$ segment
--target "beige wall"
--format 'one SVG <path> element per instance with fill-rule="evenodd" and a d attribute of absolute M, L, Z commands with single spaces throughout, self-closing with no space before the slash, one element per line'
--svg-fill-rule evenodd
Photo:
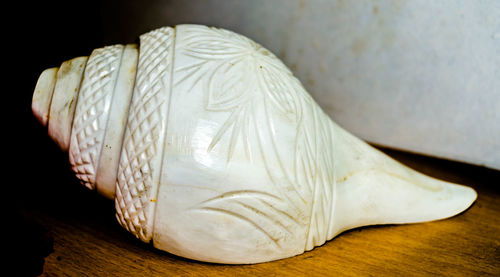
<path fill-rule="evenodd" d="M 102 6 L 104 34 L 107 43 L 120 43 L 133 41 L 138 35 L 160 26 L 182 23 L 199 23 L 227 28 L 247 35 L 271 50 L 290 67 L 317 101 L 334 120 L 347 129 L 368 141 L 386 146 L 500 169 L 500 1 L 491 0 L 479 1 L 454 0 L 432 1 L 356 1 L 310 0 L 306 1 L 288 0 L 219 1 L 213 0 L 193 1 L 123 1 L 109 2 Z"/>

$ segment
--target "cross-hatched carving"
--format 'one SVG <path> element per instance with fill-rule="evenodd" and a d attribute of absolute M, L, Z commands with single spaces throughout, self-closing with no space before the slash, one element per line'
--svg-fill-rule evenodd
<path fill-rule="evenodd" d="M 150 241 L 155 199 L 157 191 L 163 146 L 164 131 L 166 127 L 169 90 L 169 80 L 171 72 L 172 54 L 174 35 L 174 29 L 166 27 L 148 33 L 140 37 L 140 49 L 138 69 L 132 102 L 130 108 L 124 139 L 118 173 L 115 200 L 118 222 L 143 241 Z"/>
<path fill-rule="evenodd" d="M 69 158 L 73 170 L 84 185 L 90 189 L 94 189 L 99 159 L 111 102 L 114 89 L 114 84 L 116 80 L 116 75 L 119 68 L 123 45 L 115 45 L 94 50 L 88 60 L 85 70 L 83 79 L 79 93 L 72 129 L 69 152 Z M 76 104 L 71 102 L 69 105 Z"/>

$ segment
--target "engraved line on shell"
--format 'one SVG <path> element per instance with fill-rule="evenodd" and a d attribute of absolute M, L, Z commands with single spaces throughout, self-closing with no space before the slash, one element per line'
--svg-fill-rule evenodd
<path fill-rule="evenodd" d="M 298 213 L 300 212 L 300 209 L 294 201 L 285 193 L 283 193 L 270 171 L 267 159 L 266 160 L 266 155 L 264 152 L 263 144 L 262 142 L 263 140 L 258 123 L 256 120 L 254 120 L 256 135 L 261 156 L 262 160 L 264 163 L 267 174 L 275 188 L 286 198 L 286 200 L 294 210 Z M 254 106 L 252 106 L 252 112 L 254 117 L 256 117 L 256 111 Z"/>
<path fill-rule="evenodd" d="M 305 204 L 304 188 L 312 195 L 309 220 L 309 226 L 307 232 L 308 240 L 312 239 L 314 243 L 320 242 L 324 237 L 325 231 L 323 227 L 330 226 L 332 222 L 335 192 L 334 188 L 335 184 L 334 171 L 333 154 L 330 149 L 323 151 L 320 147 L 331 145 L 332 137 L 331 128 L 322 112 L 311 103 L 311 97 L 307 94 L 298 80 L 272 55 L 257 56 L 254 52 L 246 50 L 241 53 L 249 53 L 255 64 L 259 63 L 260 72 L 256 72 L 263 97 L 263 107 L 266 114 L 266 122 L 256 122 L 256 104 L 246 102 L 238 103 L 229 98 L 220 103 L 232 103 L 228 105 L 217 106 L 208 105 L 207 109 L 216 111 L 229 109 L 231 112 L 227 120 L 221 127 L 211 143 L 208 151 L 212 150 L 226 132 L 233 127 L 230 139 L 228 152 L 230 157 L 236 142 L 235 138 L 240 131 L 233 126 L 241 121 L 246 122 L 248 127 L 253 123 L 257 141 L 257 145 L 269 177 L 272 182 L 291 205 L 295 207 L 295 202 L 290 199 L 287 192 L 282 192 L 269 168 L 269 160 L 274 158 L 283 174 L 294 187 L 295 192 Z M 276 132 L 274 122 L 270 117 L 267 97 L 281 112 L 295 114 L 297 122 L 297 135 L 295 149 L 294 174 L 290 175 L 284 165 L 275 141 Z M 202 46 L 210 48 L 204 51 L 187 52 L 187 55 L 200 59 L 211 59 L 220 61 L 215 70 L 209 73 L 208 82 L 205 82 L 205 89 L 210 97 L 213 86 L 215 72 L 222 69 L 227 72 L 229 68 L 221 65 L 237 56 L 237 51 L 230 51 L 228 55 L 224 55 L 224 51 L 233 47 L 231 43 L 227 45 L 215 43 L 211 44 L 201 43 L 196 44 L 196 40 L 204 41 L 204 38 L 193 34 L 189 45 Z M 264 141 L 270 140 L 272 145 L 271 154 L 265 154 Z M 306 186 L 300 186 L 298 170 L 302 170 Z M 240 124 L 241 132 L 249 132 L 250 128 L 245 128 L 245 124 Z M 208 57 L 209 52 L 213 50 L 217 48 L 217 53 Z M 244 49 L 249 46 L 245 40 L 241 40 Z M 249 115 L 240 119 L 241 112 Z M 321 210 L 325 210 L 322 217 L 318 214 Z M 205 29 L 206 36 L 213 35 Z M 269 137 L 264 138 L 264 130 Z M 250 148 L 248 144 L 244 144 L 246 149 Z M 197 75 L 197 82 L 202 79 Z M 211 105 L 213 98 L 208 99 Z M 235 94 L 235 98 L 243 94 Z M 309 234 L 311 226 L 314 230 Z M 230 89 L 235 86 L 230 84 Z M 281 82 L 286 80 L 291 82 Z"/>
<path fill-rule="evenodd" d="M 273 209 L 276 213 L 280 214 L 285 217 L 296 225 L 298 226 L 302 226 L 301 225 L 296 218 L 286 212 L 281 209 L 276 208 L 276 205 L 272 204 L 269 202 L 261 198 L 257 198 L 257 200 L 261 202 L 263 204 Z"/>
<path fill-rule="evenodd" d="M 294 188 L 293 192 L 296 194 L 303 203 L 303 204 L 307 203 L 307 202 L 298 190 L 295 184 L 294 180 L 292 180 L 282 161 L 281 156 L 278 149 L 276 141 L 276 131 L 274 126 L 274 122 L 272 118 L 269 113 L 268 102 L 264 96 L 263 101 L 265 116 L 267 120 L 267 124 L 269 136 L 272 144 L 272 148 L 281 170 L 286 179 L 288 183 L 292 184 Z"/>
<path fill-rule="evenodd" d="M 200 207 L 202 208 L 197 208 L 196 210 L 204 212 L 214 212 L 227 215 L 238 219 L 249 224 L 262 233 L 271 242 L 272 242 L 272 245 L 279 249 L 281 249 L 281 247 L 276 238 L 275 238 L 259 225 L 252 220 L 246 217 L 228 210 L 219 208 L 209 207 Z"/>
<path fill-rule="evenodd" d="M 238 204 L 242 207 L 253 213 L 257 216 L 263 218 L 268 221 L 274 224 L 273 226 L 276 226 L 290 235 L 293 235 L 293 232 L 287 227 L 278 219 L 275 216 L 265 212 L 263 209 L 252 205 L 251 206 L 248 200 L 247 203 L 241 201 L 235 200 L 233 201 Z M 269 206 L 265 206 L 263 207 L 267 207 Z M 274 239 L 278 240 L 277 238 Z"/>
<path fill-rule="evenodd" d="M 85 186 L 91 189 L 95 189 L 95 182 L 97 165 L 100 154 L 98 147 L 101 142 L 105 131 L 102 123 L 108 115 L 106 108 L 109 106 L 110 91 L 105 90 L 110 82 L 116 69 L 116 64 L 120 62 L 122 48 L 118 45 L 114 45 L 95 50 L 87 62 L 79 94 L 80 103 L 76 108 L 75 116 L 72 128 L 72 132 L 70 150 L 70 160 L 72 167 L 79 179 L 83 181 Z M 83 131 L 83 140 L 79 139 Z"/>
<path fill-rule="evenodd" d="M 163 133 L 162 151 L 161 156 L 159 168 L 160 169 L 159 176 L 160 181 L 164 166 L 166 151 L 167 145 L 168 143 L 166 138 L 167 136 L 168 125 L 171 108 L 171 102 L 173 91 L 174 70 L 175 66 L 175 55 L 176 43 L 177 29 L 172 27 L 171 42 L 171 51 L 170 55 L 171 59 L 170 63 L 167 66 L 167 71 L 170 66 L 169 75 L 170 75 L 168 91 L 168 95 L 166 100 L 167 102 L 165 114 L 165 123 Z M 154 209 L 152 213 L 152 219 L 151 227 L 153 231 L 155 227 L 156 214 L 156 210 L 158 205 L 154 204 Z M 155 193 L 152 198 L 156 199 L 159 193 L 160 189 L 160 185 L 157 185 Z"/>
<path fill-rule="evenodd" d="M 151 163 L 157 153 L 158 141 L 153 139 L 153 143 L 144 143 L 144 139 L 149 140 L 156 137 L 161 129 L 159 126 L 164 119 L 159 110 L 161 105 L 151 106 L 149 102 L 144 102 L 143 96 L 149 95 L 155 99 L 163 86 L 158 86 L 158 79 L 166 73 L 167 65 L 157 67 L 156 63 L 163 64 L 168 55 L 171 42 L 168 29 L 161 29 L 142 36 L 141 44 L 143 44 L 138 63 L 138 71 L 134 93 L 125 135 L 124 144 L 121 160 L 117 189 L 121 191 L 116 200 L 126 206 L 119 205 L 126 213 L 129 208 L 134 214 L 134 219 L 141 217 L 140 222 L 134 220 L 140 232 L 131 232 L 145 241 L 149 241 L 149 234 L 147 217 L 145 213 L 151 204 L 149 200 L 150 189 L 153 185 Z M 130 134 L 131 128 L 137 129 L 141 132 Z M 150 87 L 151 78 L 155 78 L 155 82 Z M 146 172 L 141 170 L 146 167 Z M 128 199 L 128 203 L 122 199 Z M 147 49 L 143 45 L 148 45 Z M 150 108 L 153 112 L 149 112 Z"/>
<path fill-rule="evenodd" d="M 209 206 L 213 206 L 222 203 L 235 202 L 247 208 L 251 206 L 247 203 L 243 202 L 243 200 L 249 201 L 257 201 L 266 207 L 270 209 L 273 213 L 281 218 L 280 220 L 276 219 L 271 221 L 279 221 L 279 225 L 281 225 L 287 232 L 291 234 L 290 230 L 281 223 L 281 221 L 291 222 L 296 225 L 300 226 L 296 218 L 276 207 L 276 205 L 280 205 L 284 204 L 284 201 L 278 197 L 270 193 L 261 191 L 247 190 L 241 190 L 239 191 L 231 191 L 223 194 L 204 201 L 193 207 L 190 209 L 197 209 L 201 206 L 205 207 Z M 251 210 L 257 210 L 256 209 L 253 205 Z M 264 214 L 266 212 L 261 212 Z"/>
<path fill-rule="evenodd" d="M 199 203 L 198 205 L 211 204 L 209 203 L 216 202 L 221 200 L 234 199 L 248 197 L 252 198 L 253 197 L 268 199 L 272 201 L 277 201 L 282 202 L 284 201 L 280 198 L 270 193 L 261 191 L 253 190 L 240 190 L 236 191 L 233 191 L 227 192 Z"/>

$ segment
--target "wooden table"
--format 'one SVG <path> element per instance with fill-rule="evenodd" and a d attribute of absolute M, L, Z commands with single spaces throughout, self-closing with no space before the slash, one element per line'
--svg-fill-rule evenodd
<path fill-rule="evenodd" d="M 188 260 L 157 250 L 137 240 L 118 225 L 114 215 L 114 203 L 82 188 L 66 167 L 67 159 L 64 155 L 55 158 L 55 164 L 47 165 L 46 169 L 52 168 L 50 173 L 38 172 L 43 189 L 35 190 L 36 195 L 31 195 L 30 202 L 19 210 L 24 219 L 37 223 L 44 227 L 53 239 L 53 251 L 45 260 L 43 276 L 166 276 L 180 275 L 273 276 L 280 275 L 289 276 L 305 275 L 312 276 L 420 276 L 424 275 L 467 276 L 487 275 L 500 276 L 500 172 L 483 168 L 390 150 L 381 149 L 392 157 L 426 174 L 449 181 L 469 185 L 478 191 L 478 199 L 473 206 L 463 213 L 450 219 L 420 224 L 380 226 L 360 228 L 346 232 L 323 245 L 301 255 L 283 260 L 253 265 L 216 265 Z M 56 148 L 47 150 L 52 153 L 57 152 Z"/>

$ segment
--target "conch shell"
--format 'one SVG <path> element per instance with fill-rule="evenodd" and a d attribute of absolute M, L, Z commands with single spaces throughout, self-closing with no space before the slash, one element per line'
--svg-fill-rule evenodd
<path fill-rule="evenodd" d="M 48 126 L 48 133 L 63 151 L 69 151 L 69 159 L 73 170 L 84 185 L 115 201 L 117 219 L 122 226 L 142 241 L 152 243 L 155 247 L 183 257 L 214 263 L 257 263 L 295 256 L 320 245 L 346 230 L 364 225 L 413 223 L 447 218 L 466 210 L 476 199 L 476 192 L 471 188 L 434 179 L 404 166 L 342 129 L 326 115 L 282 62 L 266 49 L 249 39 L 227 30 L 197 25 L 179 25 L 155 30 L 140 36 L 140 45 L 116 45 L 95 49 L 89 57 L 79 57 L 42 72 L 34 92 L 32 110 L 41 123 Z"/>

